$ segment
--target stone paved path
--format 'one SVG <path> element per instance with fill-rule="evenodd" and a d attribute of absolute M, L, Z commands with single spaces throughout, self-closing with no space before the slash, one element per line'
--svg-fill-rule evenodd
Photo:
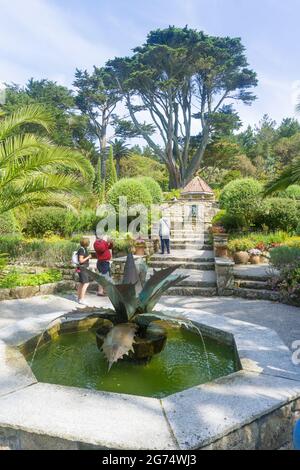
<path fill-rule="evenodd" d="M 267 301 L 255 301 L 246 299 L 217 297 L 212 298 L 202 297 L 163 297 L 157 307 L 162 310 L 164 306 L 169 307 L 174 306 L 178 308 L 203 310 L 215 314 L 267 327 L 276 331 L 284 342 L 290 349 L 294 340 L 300 340 L 300 309 L 295 307 Z M 13 300 L 0 302 L 0 328 L 4 327 L 16 321 L 30 317 L 44 317 L 50 320 L 55 317 L 57 312 L 67 312 L 79 307 L 74 300 L 74 295 L 71 294 L 63 296 L 56 296 L 36 297 L 24 300 Z M 87 295 L 87 303 L 91 306 L 110 306 L 109 298 L 99 298 L 94 295 Z"/>

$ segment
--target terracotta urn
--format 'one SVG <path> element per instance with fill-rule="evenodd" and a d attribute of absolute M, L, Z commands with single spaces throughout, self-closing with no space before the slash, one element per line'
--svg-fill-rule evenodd
<path fill-rule="evenodd" d="M 242 265 L 248 264 L 249 260 L 249 254 L 245 251 L 240 251 L 234 253 L 233 257 L 235 264 L 239 264 Z"/>
<path fill-rule="evenodd" d="M 144 256 L 145 254 L 145 245 L 143 244 L 139 244 L 135 245 L 135 255 L 138 256 Z"/>
<path fill-rule="evenodd" d="M 257 265 L 261 263 L 261 256 L 259 255 L 251 255 L 250 258 L 250 263 L 254 265 Z"/>

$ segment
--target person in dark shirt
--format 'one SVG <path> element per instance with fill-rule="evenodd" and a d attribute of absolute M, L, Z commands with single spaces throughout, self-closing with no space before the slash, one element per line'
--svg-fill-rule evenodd
<path fill-rule="evenodd" d="M 110 277 L 110 269 L 111 251 L 113 247 L 112 242 L 105 237 L 101 235 L 97 235 L 97 239 L 94 244 L 94 249 L 96 253 L 97 261 L 97 268 L 100 274 L 105 277 Z M 103 296 L 105 295 L 103 287 L 100 284 L 98 287 L 98 296 Z"/>
<path fill-rule="evenodd" d="M 89 254 L 88 249 L 90 242 L 88 238 L 83 238 L 80 242 L 80 247 L 78 251 L 78 261 L 79 263 L 77 268 L 77 272 L 79 276 L 78 297 L 78 303 L 84 305 L 85 305 L 84 299 L 89 283 L 89 277 L 87 273 L 81 270 L 80 266 L 88 268 L 89 266 L 89 260 L 91 259 L 91 255 Z"/>

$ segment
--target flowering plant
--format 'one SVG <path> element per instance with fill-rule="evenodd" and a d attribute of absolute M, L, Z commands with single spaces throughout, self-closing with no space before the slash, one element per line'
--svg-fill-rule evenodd
<path fill-rule="evenodd" d="M 142 238 L 140 234 L 136 239 L 135 241 L 135 245 L 145 245 L 145 241 L 146 243 L 145 239 Z"/>
<path fill-rule="evenodd" d="M 261 256 L 262 254 L 261 250 L 257 249 L 251 249 L 250 251 L 249 249 L 249 254 L 252 256 Z"/>
<path fill-rule="evenodd" d="M 256 249 L 261 251 L 262 252 L 266 251 L 267 250 L 267 246 L 264 244 L 266 243 L 260 242 L 255 246 Z"/>

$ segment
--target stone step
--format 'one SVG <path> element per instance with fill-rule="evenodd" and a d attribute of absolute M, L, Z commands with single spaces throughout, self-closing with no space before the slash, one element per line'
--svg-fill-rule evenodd
<path fill-rule="evenodd" d="M 238 297 L 240 297 L 253 300 L 261 300 L 278 301 L 280 300 L 280 296 L 279 292 L 277 292 L 269 290 L 259 290 L 243 288 L 234 288 L 232 293 Z"/>
<path fill-rule="evenodd" d="M 236 274 L 235 272 L 234 276 L 235 280 L 239 281 L 252 282 L 267 282 L 270 278 L 270 276 L 266 275 L 253 275 L 240 273 Z"/>
<path fill-rule="evenodd" d="M 185 262 L 203 262 L 205 261 L 213 263 L 215 258 L 214 256 L 214 252 L 210 250 L 173 250 L 170 255 L 165 254 L 165 255 L 160 254 L 156 254 L 151 257 L 151 261 L 172 261 L 180 263 Z"/>
<path fill-rule="evenodd" d="M 189 277 L 186 279 L 180 282 L 179 286 L 192 287 L 209 287 L 216 288 L 216 275 L 215 271 L 207 271 L 191 270 L 179 269 L 175 272 Z M 153 273 L 153 269 L 149 268 L 148 275 L 149 276 Z"/>
<path fill-rule="evenodd" d="M 150 261 L 148 265 L 153 268 L 156 269 L 162 269 L 166 268 L 170 266 L 178 266 L 178 268 L 189 269 L 204 271 L 212 271 L 216 268 L 214 263 L 206 262 L 194 262 L 186 261 L 188 262 L 174 261 Z"/>
<path fill-rule="evenodd" d="M 206 244 L 208 243 L 202 244 L 198 242 L 193 244 L 194 243 L 188 242 L 190 243 L 176 242 L 172 242 L 171 240 L 171 249 L 191 250 L 193 249 L 198 250 L 212 250 L 212 244 Z"/>
<path fill-rule="evenodd" d="M 210 287 L 212 288 L 206 287 L 173 287 L 169 289 L 165 295 L 174 296 L 189 296 L 208 297 L 212 297 L 217 296 L 217 288 L 215 287 Z"/>
<path fill-rule="evenodd" d="M 259 281 L 236 279 L 235 282 L 235 286 L 239 288 L 253 289 L 258 290 L 271 290 L 268 284 L 268 282 L 264 281 Z"/>

